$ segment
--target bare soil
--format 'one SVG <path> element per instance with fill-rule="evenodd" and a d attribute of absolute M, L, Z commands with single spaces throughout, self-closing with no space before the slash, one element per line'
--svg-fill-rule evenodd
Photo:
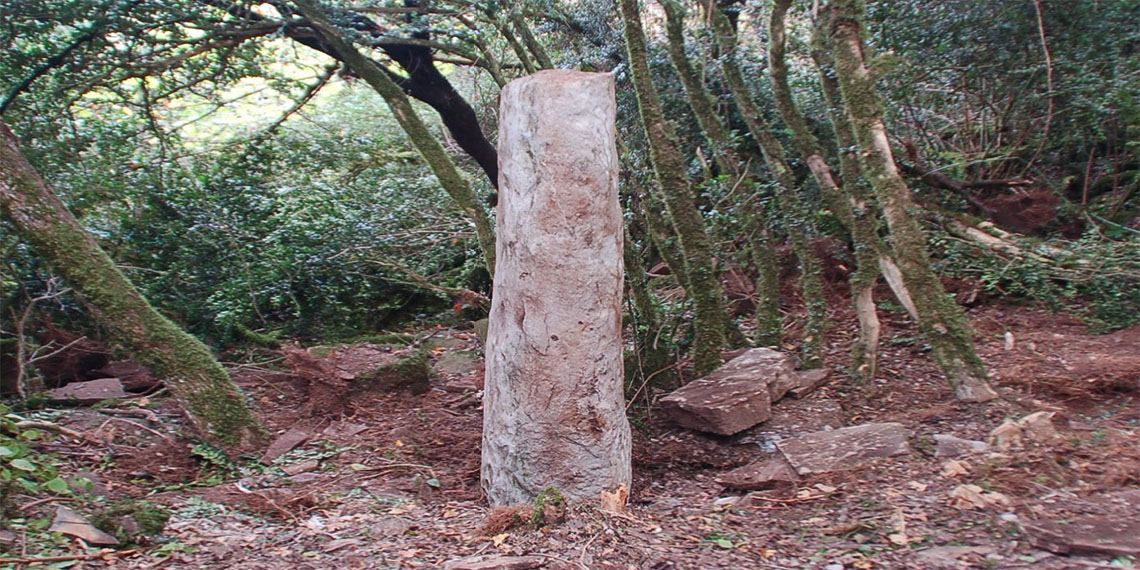
<path fill-rule="evenodd" d="M 1140 405 L 1140 327 L 1095 337 L 1073 317 L 1008 305 L 971 308 L 979 350 L 1004 398 L 993 403 L 968 405 L 957 402 L 904 315 L 887 315 L 879 380 L 857 384 L 841 369 L 855 329 L 848 315 L 836 314 L 828 361 L 836 369 L 828 384 L 803 399 L 779 402 L 774 420 L 732 437 L 707 436 L 665 424 L 649 409 L 632 409 L 635 478 L 628 507 L 621 513 L 602 511 L 595 502 L 573 503 L 557 524 L 510 526 L 510 517 L 490 510 L 480 496 L 479 475 L 481 361 L 478 341 L 471 331 L 440 329 L 433 336 L 432 360 L 451 357 L 426 394 L 366 392 L 328 406 L 328 415 L 307 400 L 306 381 L 288 373 L 247 365 L 230 368 L 275 436 L 301 428 L 312 437 L 263 471 L 209 478 L 214 468 L 173 432 L 179 420 L 170 404 L 133 418 L 80 409 L 58 421 L 106 443 L 59 446 L 79 470 L 92 472 L 109 497 L 147 497 L 175 511 L 160 538 L 117 558 L 77 561 L 71 568 L 226 568 L 230 569 L 441 568 L 446 562 L 477 555 L 535 557 L 528 567 L 558 569 L 775 568 L 1093 568 L 1132 564 L 1128 556 L 1057 554 L 1033 547 L 1023 524 L 1095 513 L 1135 517 L 1140 506 Z M 913 434 L 910 454 L 876 462 L 870 468 L 813 476 L 789 487 L 748 493 L 726 489 L 715 480 L 727 471 L 774 453 L 773 441 L 796 434 L 863 423 L 902 422 Z M 1004 421 L 1039 411 L 1052 411 L 1059 439 L 1007 452 L 960 456 L 969 472 L 952 477 L 942 474 L 947 458 L 934 457 L 932 436 L 940 433 L 980 441 Z M 963 483 L 1007 496 L 1008 503 L 966 508 L 950 494 Z M 467 367 L 454 354 L 473 356 Z"/>

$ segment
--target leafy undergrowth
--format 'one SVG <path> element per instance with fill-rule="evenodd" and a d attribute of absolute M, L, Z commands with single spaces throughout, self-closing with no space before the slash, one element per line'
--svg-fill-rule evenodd
<path fill-rule="evenodd" d="M 633 410 L 635 478 L 629 505 L 621 514 L 600 510 L 596 504 L 576 502 L 547 519 L 532 509 L 506 513 L 488 509 L 479 492 L 481 359 L 473 332 L 439 328 L 425 344 L 436 372 L 430 390 L 424 394 L 365 392 L 354 395 L 343 418 L 318 415 L 305 405 L 305 382 L 282 371 L 246 364 L 230 370 L 255 401 L 271 433 L 307 436 L 291 450 L 265 463 L 251 457 L 232 462 L 212 449 L 179 438 L 180 423 L 171 404 L 160 399 L 100 408 L 36 414 L 80 437 L 43 433 L 4 446 L 39 470 L 37 488 L 10 489 L 5 507 L 7 565 L 55 556 L 46 566 L 80 568 L 439 568 L 447 561 L 477 555 L 526 555 L 540 568 L 1061 568 L 1134 565 L 1128 556 L 1062 556 L 1032 547 L 1022 524 L 1033 519 L 1080 516 L 1107 493 L 1140 493 L 1140 452 L 1137 448 L 1140 328 L 1095 337 L 1073 317 L 1008 306 L 983 306 L 971 311 L 979 348 L 1004 398 L 981 406 L 957 403 L 902 316 L 887 318 L 881 379 L 861 385 L 837 371 L 827 385 L 803 399 L 779 402 L 773 421 L 729 438 L 704 436 L 663 423 L 651 410 Z M 716 479 L 730 470 L 767 455 L 774 439 L 833 426 L 900 421 L 912 434 L 910 453 L 858 470 L 813 476 L 791 487 L 749 493 L 725 489 Z M 933 457 L 931 439 L 936 433 L 983 441 L 1002 421 L 1050 410 L 1060 438 L 1009 452 L 962 457 L 965 474 L 944 475 L 946 458 Z M 142 502 L 151 521 L 170 515 L 161 532 L 124 532 L 120 548 L 101 551 L 46 529 L 58 505 L 68 505 L 89 516 Z M 1008 499 L 984 506 L 965 506 L 950 495 L 965 483 Z M 832 330 L 829 362 L 845 362 L 853 325 Z M 88 481 L 62 490 L 54 479 Z"/>

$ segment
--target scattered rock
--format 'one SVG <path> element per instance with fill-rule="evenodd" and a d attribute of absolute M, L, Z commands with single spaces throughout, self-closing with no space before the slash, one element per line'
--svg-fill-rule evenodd
<path fill-rule="evenodd" d="M 486 344 L 487 334 L 489 326 L 489 319 L 485 318 L 473 322 L 473 329 L 481 345 L 485 346 Z"/>
<path fill-rule="evenodd" d="M 970 468 L 965 462 L 956 460 L 946 462 L 942 467 L 941 473 L 943 477 L 952 478 L 968 475 L 970 472 Z"/>
<path fill-rule="evenodd" d="M 476 556 L 444 562 L 443 570 L 527 570 L 538 568 L 543 565 L 546 559 L 538 556 Z"/>
<path fill-rule="evenodd" d="M 807 370 L 798 372 L 799 384 L 790 390 L 791 395 L 795 398 L 799 399 L 804 397 L 825 384 L 830 377 L 831 373 L 831 369 L 821 368 L 819 369 Z"/>
<path fill-rule="evenodd" d="M 1013 420 L 1003 423 L 992 431 L 989 437 L 989 445 L 996 449 L 1004 451 L 1023 447 L 1022 431 Z"/>
<path fill-rule="evenodd" d="M 1007 508 L 1011 505 L 1011 501 L 1006 495 L 996 492 L 988 492 L 976 485 L 968 484 L 956 487 L 950 494 L 953 507 L 961 509 L 983 509 L 993 507 Z"/>
<path fill-rule="evenodd" d="M 817 432 L 777 442 L 777 447 L 799 475 L 857 469 L 874 459 L 906 454 L 909 449 L 907 443 L 909 433 L 900 423 L 877 423 L 860 425 L 834 430 Z"/>
<path fill-rule="evenodd" d="M 938 546 L 916 552 L 916 557 L 921 561 L 924 568 L 950 569 L 976 567 L 977 559 L 983 558 L 995 552 L 992 548 L 973 546 Z"/>
<path fill-rule="evenodd" d="M 91 404 L 105 400 L 131 397 L 125 390 L 119 378 L 103 378 L 84 382 L 74 382 L 47 392 L 47 398 L 52 401 Z"/>
<path fill-rule="evenodd" d="M 1022 526 L 1028 535 L 1033 546 L 1059 554 L 1076 554 L 1122 556 L 1140 556 L 1140 521 L 1133 517 L 1113 517 L 1093 515 L 1078 517 L 1064 522 L 1057 520 L 1025 521 Z"/>
<path fill-rule="evenodd" d="M 308 440 L 311 434 L 304 430 L 298 428 L 294 428 L 289 430 L 277 438 L 269 447 L 261 458 L 262 463 L 270 464 L 273 460 L 290 451 Z"/>
<path fill-rule="evenodd" d="M 773 458 L 756 461 L 728 472 L 716 478 L 716 482 L 728 488 L 746 490 L 765 490 L 773 488 L 790 486 L 800 479 L 789 462 L 781 454 L 776 454 Z"/>
<path fill-rule="evenodd" d="M 111 546 L 118 545 L 119 541 L 112 536 L 98 529 L 86 519 L 73 511 L 62 506 L 57 506 L 57 512 L 48 531 L 57 532 L 79 538 L 91 545 L 102 546 Z"/>
<path fill-rule="evenodd" d="M 661 413 L 667 418 L 686 428 L 724 435 L 732 435 L 768 420 L 771 416 L 771 405 L 800 383 L 799 377 L 795 372 L 789 356 L 767 348 L 757 348 L 749 350 L 708 375 L 684 386 L 661 399 Z"/>
<path fill-rule="evenodd" d="M 418 350 L 406 355 L 394 362 L 386 363 L 355 375 L 356 382 L 353 389 L 376 389 L 387 391 L 406 389 L 413 394 L 423 394 L 430 388 L 431 370 L 427 358 L 427 351 Z"/>
<path fill-rule="evenodd" d="M 988 452 L 989 446 L 984 442 L 964 439 L 946 434 L 935 434 L 933 438 L 936 444 L 934 456 L 938 458 L 949 457 L 954 457 L 971 454 Z"/>
<path fill-rule="evenodd" d="M 1048 443 L 1054 441 L 1058 436 L 1052 421 L 1055 412 L 1040 411 L 1028 415 L 1018 420 L 1006 421 L 991 432 L 989 440 L 989 445 L 998 450 L 1003 451 L 1018 449 L 1024 446 L 1026 442 L 1039 443 Z"/>
<path fill-rule="evenodd" d="M 436 361 L 432 368 L 437 372 L 447 374 L 465 375 L 476 371 L 479 367 L 479 358 L 474 352 L 466 352 L 456 351 L 444 354 Z"/>
<path fill-rule="evenodd" d="M 291 476 L 303 473 L 314 471 L 319 468 L 319 460 L 314 459 L 307 460 L 282 466 L 282 471 L 287 475 Z"/>
<path fill-rule="evenodd" d="M 323 430 L 322 434 L 328 437 L 333 437 L 348 438 L 361 433 L 368 429 L 366 425 L 348 422 L 337 422 L 330 425 Z"/>
<path fill-rule="evenodd" d="M 135 392 L 140 392 L 148 390 L 158 385 L 160 381 L 149 368 L 132 361 L 112 361 L 93 373 L 102 378 L 118 378 L 126 391 Z"/>
<path fill-rule="evenodd" d="M 1055 440 L 1059 436 L 1052 422 L 1055 412 L 1039 411 L 1028 415 L 1017 421 L 1017 425 L 1022 429 L 1026 440 L 1038 443 L 1047 443 Z"/>

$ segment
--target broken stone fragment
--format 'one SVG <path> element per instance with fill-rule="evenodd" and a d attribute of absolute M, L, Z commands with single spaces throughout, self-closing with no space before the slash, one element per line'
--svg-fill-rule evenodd
<path fill-rule="evenodd" d="M 950 494 L 953 507 L 960 509 L 983 509 L 995 507 L 1008 508 L 1011 504 L 1010 499 L 1004 494 L 997 492 L 988 492 L 976 485 L 967 484 L 956 487 Z"/>
<path fill-rule="evenodd" d="M 935 434 L 933 437 L 936 445 L 934 456 L 938 458 L 949 457 L 954 457 L 971 454 L 984 453 L 989 450 L 989 446 L 984 442 L 964 439 L 946 434 Z"/>
<path fill-rule="evenodd" d="M 716 482 L 726 487 L 734 489 L 753 491 L 791 486 L 800 479 L 788 461 L 781 455 L 777 453 L 773 458 L 756 461 L 728 472 L 716 478 Z"/>
<path fill-rule="evenodd" d="M 91 404 L 106 400 L 131 397 L 132 395 L 125 391 L 122 384 L 118 378 L 103 378 L 96 380 L 81 382 L 75 382 L 47 392 L 47 398 L 52 401 Z"/>
<path fill-rule="evenodd" d="M 678 389 L 661 400 L 661 412 L 665 417 L 686 428 L 723 435 L 732 435 L 768 420 L 771 416 L 771 404 L 781 398 L 792 389 L 800 385 L 800 379 L 787 355 L 767 348 L 755 348 L 747 351 L 715 371 Z"/>
<path fill-rule="evenodd" d="M 1052 421 L 1055 412 L 1040 411 L 1028 415 L 1018 420 L 1010 420 L 1003 423 L 992 431 L 989 438 L 989 445 L 998 451 L 1005 451 L 1022 448 L 1027 442 L 1038 443 L 1047 443 L 1056 439 L 1058 435 Z"/>
<path fill-rule="evenodd" d="M 113 546 L 119 544 L 119 540 L 97 528 L 84 517 L 62 506 L 57 506 L 57 512 L 48 531 L 57 532 L 79 538 L 91 545 L 100 546 Z"/>
<path fill-rule="evenodd" d="M 546 562 L 545 558 L 534 556 L 475 556 L 446 562 L 443 566 L 444 570 L 527 570 L 541 567 Z"/>
<path fill-rule="evenodd" d="M 799 475 L 849 470 L 861 467 L 876 459 L 904 454 L 909 451 L 908 442 L 909 433 L 900 423 L 875 423 L 848 427 L 835 430 L 817 432 L 777 442 L 777 447 Z"/>

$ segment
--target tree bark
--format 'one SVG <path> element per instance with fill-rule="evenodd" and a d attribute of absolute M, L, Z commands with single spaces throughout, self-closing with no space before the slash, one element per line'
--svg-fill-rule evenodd
<path fill-rule="evenodd" d="M 887 136 L 873 76 L 865 64 L 861 37 L 862 23 L 862 4 L 857 0 L 832 0 L 828 6 L 830 39 L 843 101 L 858 143 L 860 166 L 875 192 L 889 227 L 896 261 L 919 313 L 918 326 L 932 346 L 933 354 L 960 400 L 973 402 L 988 401 L 999 396 L 988 383 L 984 364 L 975 352 L 971 332 L 960 308 L 946 294 L 930 266 L 925 236 L 917 220 L 911 213 L 915 208 L 909 189 L 897 170 Z"/>
<path fill-rule="evenodd" d="M 500 133 L 502 166 L 499 205 L 497 209 L 499 261 L 488 328 L 481 480 L 491 506 L 528 503 L 550 486 L 572 499 L 593 498 L 631 483 L 631 433 L 624 409 L 622 348 L 623 221 L 618 199 L 618 158 L 615 141 L 616 107 L 612 75 L 549 69 L 508 84 L 501 94 Z"/>
<path fill-rule="evenodd" d="M 735 184 L 742 178 L 752 176 L 732 146 L 730 132 L 716 112 L 715 98 L 701 79 L 702 74 L 685 52 L 684 24 L 685 8 L 676 0 L 660 0 L 666 15 L 667 49 L 672 63 L 684 85 L 690 107 L 711 148 L 714 159 L 722 174 L 731 177 L 730 184 Z M 782 333 L 781 315 L 779 310 L 780 288 L 777 259 L 772 234 L 772 222 L 757 212 L 757 202 L 749 196 L 741 208 L 764 237 L 750 239 L 749 245 L 758 276 L 756 281 L 757 301 L 755 315 L 757 323 L 756 342 L 766 346 L 780 345 Z"/>
<path fill-rule="evenodd" d="M 294 3 L 340 59 L 382 96 L 396 119 L 433 172 L 444 189 L 474 222 L 477 236 L 488 270 L 493 273 L 495 265 L 495 243 L 494 232 L 488 216 L 473 189 L 457 168 L 446 151 L 418 116 L 407 97 L 397 84 L 374 62 L 362 54 L 343 37 L 340 31 L 333 27 L 324 13 L 313 0 L 294 0 Z M 427 66 L 433 69 L 429 58 Z"/>
<path fill-rule="evenodd" d="M 822 197 L 846 228 L 853 241 L 857 267 L 849 279 L 853 307 L 859 326 L 859 338 L 852 348 L 853 370 L 864 379 L 873 378 L 877 372 L 877 357 L 881 327 L 874 301 L 873 291 L 879 274 L 876 254 L 878 238 L 874 230 L 874 222 L 868 215 L 854 216 L 855 209 L 867 207 L 853 194 L 841 187 L 825 158 L 821 147 L 795 102 L 788 80 L 788 71 L 785 54 L 786 48 L 785 17 L 792 0 L 776 0 L 773 5 L 769 28 L 769 49 L 768 60 L 775 103 L 785 123 L 791 132 L 794 145 L 809 168 L 821 191 Z M 845 178 L 845 182 L 854 182 L 854 178 Z"/>
<path fill-rule="evenodd" d="M 639 110 L 650 148 L 650 157 L 660 185 L 668 213 L 675 229 L 684 255 L 694 310 L 694 337 L 693 348 L 694 374 L 701 375 L 710 372 L 722 363 L 721 351 L 726 341 L 727 319 L 723 289 L 714 266 L 710 242 L 691 190 L 692 183 L 685 171 L 685 163 L 673 128 L 665 119 L 659 97 L 650 75 L 645 35 L 641 25 L 639 1 L 635 0 L 621 0 L 620 4 L 630 68 Z"/>
<path fill-rule="evenodd" d="M 785 149 L 752 100 L 747 84 L 737 62 L 737 37 L 730 18 L 711 0 L 701 0 L 708 15 L 717 44 L 721 51 L 721 68 L 726 82 L 752 136 L 760 148 L 764 160 L 777 183 L 776 202 L 786 219 L 784 226 L 800 264 L 800 284 L 807 315 L 804 328 L 802 356 L 805 367 L 816 367 L 822 364 L 822 344 L 827 322 L 826 305 L 822 292 L 821 264 L 809 243 L 803 206 L 796 193 L 797 185 L 793 171 L 787 162 Z"/>
<path fill-rule="evenodd" d="M 73 289 L 92 317 L 121 343 L 136 361 L 150 369 L 161 378 L 207 441 L 231 451 L 260 442 L 264 434 L 251 410 L 246 407 L 241 392 L 203 344 L 156 311 L 118 269 L 110 258 L 64 206 L 21 154 L 16 137 L 5 124 L 0 124 L 0 210 L 22 240 L 30 245 Z"/>

